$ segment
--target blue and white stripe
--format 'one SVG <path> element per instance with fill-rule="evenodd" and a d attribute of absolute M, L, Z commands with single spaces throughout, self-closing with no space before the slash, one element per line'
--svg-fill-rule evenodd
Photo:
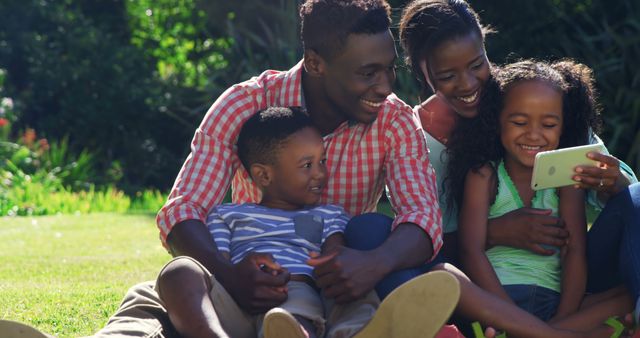
<path fill-rule="evenodd" d="M 220 251 L 229 252 L 233 263 L 239 263 L 249 252 L 271 253 L 276 261 L 293 274 L 303 274 L 311 276 L 313 268 L 305 263 L 311 251 L 320 252 L 322 243 L 333 233 L 343 233 L 349 218 L 343 208 L 335 205 L 324 205 L 301 210 L 291 211 L 273 209 L 250 203 L 244 204 L 225 204 L 215 207 L 208 216 L 206 223 L 209 231 Z M 313 243 L 295 233 L 294 217 L 305 214 L 312 215 L 315 219 L 319 219 L 323 222 L 322 237 L 321 243 Z"/>

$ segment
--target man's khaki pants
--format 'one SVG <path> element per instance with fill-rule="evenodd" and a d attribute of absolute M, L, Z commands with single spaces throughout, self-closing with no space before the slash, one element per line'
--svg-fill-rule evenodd
<path fill-rule="evenodd" d="M 318 337 L 323 337 L 326 330 L 328 337 L 351 337 L 365 325 L 373 316 L 379 304 L 378 296 L 372 291 L 363 298 L 344 305 L 335 304 L 332 300 L 321 296 L 310 286 L 302 282 L 291 281 L 288 285 L 288 300 L 279 306 L 293 314 L 307 318 L 315 324 Z M 163 303 L 153 281 L 134 285 L 127 293 L 120 307 L 104 328 L 93 337 L 159 337 L 167 338 L 179 336 L 171 324 Z M 249 338 L 262 337 L 261 328 L 264 315 L 250 315 L 240 308 L 229 294 L 208 270 L 198 263 L 203 271 L 203 277 L 208 279 L 211 297 L 221 326 L 220 331 L 233 338 Z M 173 260 L 188 259 L 197 262 L 189 257 L 179 257 Z"/>

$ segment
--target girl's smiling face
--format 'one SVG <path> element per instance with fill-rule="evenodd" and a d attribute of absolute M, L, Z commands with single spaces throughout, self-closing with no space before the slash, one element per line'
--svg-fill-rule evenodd
<path fill-rule="evenodd" d="M 477 32 L 472 32 L 464 36 L 448 40 L 437 45 L 421 64 L 422 73 L 437 95 L 441 98 L 462 117 L 469 118 L 475 117 L 478 113 L 478 106 L 483 89 L 490 76 L 491 70 L 485 51 L 482 37 Z"/>
<path fill-rule="evenodd" d="M 505 94 L 503 107 L 499 117 L 501 141 L 505 149 L 505 162 L 529 168 L 533 167 L 535 156 L 538 152 L 558 149 L 563 126 L 563 97 L 561 92 L 546 82 L 532 80 L 513 84 Z"/>

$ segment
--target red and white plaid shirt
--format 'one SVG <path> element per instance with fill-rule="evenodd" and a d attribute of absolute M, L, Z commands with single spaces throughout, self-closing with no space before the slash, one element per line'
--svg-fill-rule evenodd
<path fill-rule="evenodd" d="M 331 134 L 324 136 L 327 158 L 328 184 L 320 200 L 320 204 L 337 204 L 343 206 L 348 213 L 355 215 L 374 211 L 386 184 L 392 205 L 397 215 L 392 226 L 407 222 L 416 224 L 426 231 L 432 240 L 434 251 L 438 252 L 442 244 L 441 212 L 438 205 L 434 171 L 429 163 L 426 141 L 419 120 L 410 107 L 392 94 L 385 101 L 376 120 L 370 124 L 344 122 Z M 242 124 L 257 111 L 272 106 L 304 106 L 301 86 L 302 62 L 285 72 L 269 70 L 258 76 L 229 88 L 213 103 L 196 132 L 191 145 L 191 152 L 178 175 L 167 202 L 159 212 L 156 219 L 163 243 L 173 226 L 179 222 L 191 219 L 204 220 L 211 209 L 222 202 L 227 190 L 232 186 L 232 198 L 235 203 L 251 202 L 258 203 L 262 195 L 238 160 L 235 144 Z"/>

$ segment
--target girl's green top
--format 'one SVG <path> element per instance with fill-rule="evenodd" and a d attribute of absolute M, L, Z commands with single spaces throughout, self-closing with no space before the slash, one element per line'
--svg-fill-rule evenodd
<path fill-rule="evenodd" d="M 556 251 L 553 255 L 547 256 L 539 255 L 526 250 L 503 246 L 496 246 L 486 251 L 487 256 L 495 271 L 502 285 L 512 285 L 517 284 L 536 285 L 560 292 L 561 288 L 561 271 L 559 249 L 554 247 Z M 504 163 L 502 160 L 497 167 L 498 188 L 495 201 L 489 208 L 489 218 L 496 218 L 506 213 L 523 207 L 524 205 L 516 188 L 504 167 Z M 559 199 L 556 189 L 546 189 L 537 191 L 531 203 L 531 208 L 552 209 L 552 216 L 557 216 Z"/>

